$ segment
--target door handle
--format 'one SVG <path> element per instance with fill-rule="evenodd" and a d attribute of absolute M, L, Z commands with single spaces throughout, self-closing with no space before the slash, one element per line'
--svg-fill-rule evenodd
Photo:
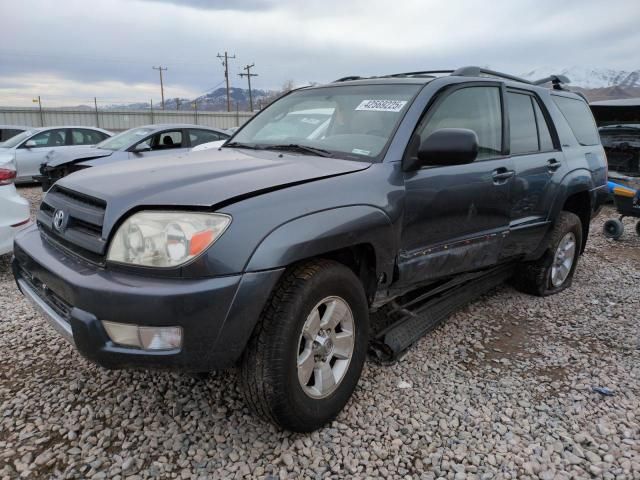
<path fill-rule="evenodd" d="M 561 162 L 560 162 L 554 158 L 547 160 L 547 167 L 550 172 L 555 172 L 561 166 Z"/>
<path fill-rule="evenodd" d="M 503 167 L 493 171 L 492 176 L 493 179 L 495 183 L 501 183 L 505 181 L 514 176 L 515 172 L 515 171 L 511 170 L 507 170 L 507 169 Z"/>

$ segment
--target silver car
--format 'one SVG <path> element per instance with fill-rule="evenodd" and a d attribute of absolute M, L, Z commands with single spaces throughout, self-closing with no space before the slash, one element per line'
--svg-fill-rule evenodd
<path fill-rule="evenodd" d="M 57 153 L 61 153 L 65 150 L 74 149 L 80 146 L 87 146 L 94 145 L 113 135 L 111 132 L 99 128 L 79 126 L 73 127 L 55 127 L 31 128 L 9 139 L 0 145 L 0 163 L 13 159 L 17 167 L 16 183 L 33 181 L 33 177 L 40 174 L 40 166 Z"/>

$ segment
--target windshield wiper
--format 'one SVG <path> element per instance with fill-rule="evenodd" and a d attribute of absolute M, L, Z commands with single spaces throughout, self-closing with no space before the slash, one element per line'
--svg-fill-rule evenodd
<path fill-rule="evenodd" d="M 324 157 L 333 157 L 333 155 L 330 151 L 322 149 L 304 145 L 298 144 L 283 144 L 279 145 L 267 145 L 263 147 L 266 150 L 274 150 L 295 151 L 314 155 Z"/>
<path fill-rule="evenodd" d="M 256 150 L 260 148 L 259 147 L 255 145 L 239 142 L 232 142 L 221 145 L 224 147 L 241 148 L 252 149 Z"/>

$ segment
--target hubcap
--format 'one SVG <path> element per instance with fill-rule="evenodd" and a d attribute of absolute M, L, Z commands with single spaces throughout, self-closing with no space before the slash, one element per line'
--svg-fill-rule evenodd
<path fill-rule="evenodd" d="M 312 398 L 323 398 L 334 392 L 346 375 L 353 354 L 355 343 L 355 335 L 353 315 L 348 305 L 342 298 L 333 296 L 321 300 L 312 310 L 306 320 L 301 333 L 298 346 L 297 366 L 298 380 L 304 392 Z"/>
<path fill-rule="evenodd" d="M 551 282 L 554 287 L 559 287 L 565 282 L 568 277 L 574 262 L 576 247 L 576 239 L 574 233 L 570 232 L 563 237 L 559 243 L 555 253 L 551 271 Z"/>

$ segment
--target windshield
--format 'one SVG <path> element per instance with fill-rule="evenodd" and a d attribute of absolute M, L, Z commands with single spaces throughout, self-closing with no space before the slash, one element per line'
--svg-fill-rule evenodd
<path fill-rule="evenodd" d="M 277 147 L 303 153 L 311 154 L 325 152 L 329 155 L 343 158 L 375 161 L 381 154 L 421 85 L 390 85 L 333 86 L 296 91 L 275 102 L 252 120 L 226 146 L 265 149 Z"/>
<path fill-rule="evenodd" d="M 96 145 L 97 148 L 115 151 L 125 150 L 142 140 L 154 130 L 151 128 L 134 128 L 120 133 L 101 142 Z"/>
<path fill-rule="evenodd" d="M 27 139 L 35 133 L 35 131 L 29 130 L 21 133 L 9 139 L 0 145 L 0 147 L 5 148 L 12 148 L 18 145 L 23 141 Z"/>

